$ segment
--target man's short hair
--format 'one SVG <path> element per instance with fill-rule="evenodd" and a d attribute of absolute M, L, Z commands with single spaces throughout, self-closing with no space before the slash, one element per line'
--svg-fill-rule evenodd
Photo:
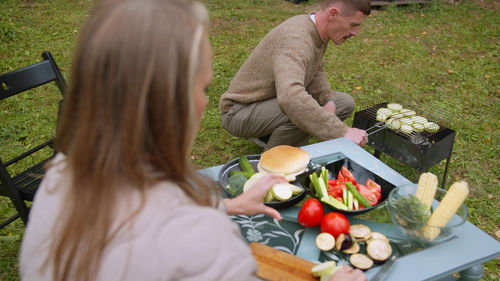
<path fill-rule="evenodd" d="M 367 16 L 371 13 L 371 1 L 369 0 L 323 0 L 323 2 L 321 5 L 321 9 L 324 9 L 332 5 L 332 4 L 339 3 L 343 6 L 343 11 L 341 12 L 345 12 L 345 15 L 350 15 L 359 10 L 360 11 Z"/>

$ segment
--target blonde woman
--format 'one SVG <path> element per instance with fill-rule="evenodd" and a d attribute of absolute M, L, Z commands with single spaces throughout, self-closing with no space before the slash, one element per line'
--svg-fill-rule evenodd
<path fill-rule="evenodd" d="M 219 200 L 211 181 L 198 174 L 188 158 L 207 101 L 205 90 L 212 78 L 211 53 L 206 31 L 207 14 L 202 5 L 196 2 L 177 0 L 104 0 L 94 9 L 83 28 L 73 63 L 70 89 L 67 94 L 56 144 L 60 152 L 52 162 L 34 201 L 21 249 L 20 268 L 21 280 L 81 280 L 255 280 L 256 264 L 236 225 L 228 218 L 227 214 L 248 214 L 265 213 L 280 220 L 280 213 L 262 203 L 264 195 L 273 184 L 284 180 L 280 177 L 266 177 L 248 192 L 234 199 Z"/>

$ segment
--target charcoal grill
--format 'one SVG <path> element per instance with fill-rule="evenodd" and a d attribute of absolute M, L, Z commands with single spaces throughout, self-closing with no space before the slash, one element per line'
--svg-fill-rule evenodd
<path fill-rule="evenodd" d="M 414 169 L 420 174 L 439 162 L 446 159 L 446 163 L 442 183 L 442 188 L 444 188 L 448 171 L 449 163 L 451 156 L 456 132 L 449 128 L 452 116 L 447 111 L 437 108 L 423 108 L 419 105 L 420 110 L 416 113 L 426 117 L 431 121 L 438 123 L 440 127 L 439 131 L 434 133 L 424 132 L 419 133 L 413 132 L 409 134 L 386 128 L 384 123 L 376 121 L 376 113 L 379 108 L 386 107 L 389 102 L 382 102 L 367 107 L 363 110 L 358 111 L 354 114 L 353 127 L 365 130 L 369 133 L 368 145 L 375 149 L 375 157 L 380 158 L 380 153 L 384 153 Z M 416 106 L 405 106 L 403 103 L 404 108 L 408 108 L 415 110 Z"/>

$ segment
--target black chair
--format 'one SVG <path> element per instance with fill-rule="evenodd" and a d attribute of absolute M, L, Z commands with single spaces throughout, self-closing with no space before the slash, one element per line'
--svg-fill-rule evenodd
<path fill-rule="evenodd" d="M 41 140 L 43 143 L 5 162 L 0 154 L 0 196 L 6 196 L 10 198 L 18 213 L 0 224 L 0 228 L 4 227 L 20 217 L 26 225 L 30 208 L 27 206 L 26 201 L 32 201 L 43 176 L 44 172 L 44 166 L 54 155 L 53 144 L 54 138 L 47 140 Z M 42 52 L 43 61 L 0 75 L 0 101 L 5 99 L 22 93 L 34 88 L 51 82 L 55 82 L 62 95 L 66 87 L 66 82 L 52 56 L 48 51 Z M 51 155 L 40 160 L 39 155 L 35 164 L 23 168 L 21 172 L 9 172 L 8 167 L 19 162 L 24 159 L 35 154 L 44 148 L 48 148 Z M 58 112 L 61 110 L 62 99 L 60 100 Z M 2 126 L 1 120 L 0 127 Z"/>

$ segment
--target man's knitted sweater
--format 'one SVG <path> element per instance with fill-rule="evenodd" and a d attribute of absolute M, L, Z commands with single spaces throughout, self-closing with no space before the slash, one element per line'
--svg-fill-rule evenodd
<path fill-rule="evenodd" d="M 229 111 L 233 104 L 238 103 L 247 104 L 262 101 L 276 97 L 281 109 L 298 128 L 322 140 L 326 140 L 344 136 L 348 128 L 336 115 L 324 110 L 321 106 L 331 100 L 335 100 L 335 92 L 331 90 L 326 74 L 323 68 L 323 57 L 328 44 L 322 40 L 316 27 L 308 15 L 299 15 L 288 19 L 269 32 L 253 51 L 241 67 L 229 86 L 228 91 L 221 96 L 219 107 L 221 114 Z"/>

